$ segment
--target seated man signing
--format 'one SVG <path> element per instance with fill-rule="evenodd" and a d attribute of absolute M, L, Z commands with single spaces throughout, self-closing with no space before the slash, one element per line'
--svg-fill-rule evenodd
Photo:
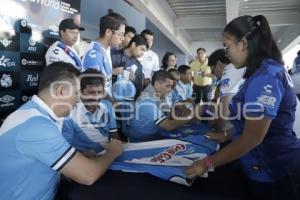
<path fill-rule="evenodd" d="M 65 119 L 64 122 L 62 131 L 64 136 L 69 143 L 73 145 L 76 149 L 84 152 L 89 151 L 99 152 L 103 150 L 106 143 L 108 143 L 110 137 L 117 138 L 117 128 L 116 121 L 114 115 L 114 111 L 112 105 L 108 100 L 104 99 L 107 95 L 105 89 L 105 79 L 101 73 L 97 70 L 93 69 L 88 69 L 80 75 L 81 95 L 80 101 L 76 104 L 71 112 L 70 117 Z"/>
<path fill-rule="evenodd" d="M 81 184 L 90 185 L 103 175 L 111 164 L 122 152 L 121 141 L 113 140 L 106 145 L 106 153 L 100 157 L 93 159 L 89 159 L 84 156 L 65 140 L 61 132 L 62 122 L 62 117 L 67 116 L 78 99 L 78 93 L 80 87 L 75 67 L 71 63 L 58 62 L 54 62 L 44 69 L 40 81 L 38 94 L 33 96 L 33 98 L 7 117 L 0 129 L 0 159 L 3 161 L 0 166 L 0 199 L 8 199 L 23 200 L 36 199 L 51 200 L 55 197 L 60 177 L 60 173 L 68 177 Z"/>
<path fill-rule="evenodd" d="M 133 142 L 153 140 L 161 138 L 160 132 L 169 132 L 181 127 L 192 120 L 194 116 L 185 117 L 180 120 L 176 120 L 168 119 L 167 115 L 164 112 L 163 107 L 166 107 L 167 102 L 165 101 L 166 97 L 171 91 L 173 83 L 173 79 L 171 75 L 167 72 L 163 70 L 158 70 L 160 71 L 155 72 L 152 78 L 152 82 L 147 86 L 142 94 L 136 102 L 135 107 L 135 111 L 133 116 L 130 122 L 129 135 L 129 141 Z"/>

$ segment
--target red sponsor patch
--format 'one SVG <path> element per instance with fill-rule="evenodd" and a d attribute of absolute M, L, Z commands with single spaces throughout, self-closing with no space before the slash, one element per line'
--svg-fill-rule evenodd
<path fill-rule="evenodd" d="M 172 156 L 176 154 L 181 151 L 185 151 L 186 149 L 186 145 L 182 144 L 177 144 L 169 148 L 161 153 L 157 155 L 153 158 L 152 157 L 151 162 L 158 162 L 162 164 L 163 163 L 172 158 Z"/>

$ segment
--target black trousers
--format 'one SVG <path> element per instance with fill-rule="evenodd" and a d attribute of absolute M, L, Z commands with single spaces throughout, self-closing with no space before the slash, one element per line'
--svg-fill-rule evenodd
<path fill-rule="evenodd" d="M 251 189 L 253 195 L 253 199 L 258 200 L 267 200 L 265 199 L 272 200 L 300 200 L 300 168 L 297 172 L 288 174 L 288 175 L 277 181 L 273 183 L 266 183 L 249 180 L 250 189 Z"/>
<path fill-rule="evenodd" d="M 202 101 L 203 102 L 208 102 L 208 95 L 211 91 L 211 85 L 202 86 L 194 85 L 193 86 L 193 93 L 194 93 L 196 97 L 195 99 L 195 103 L 197 104 Z"/>

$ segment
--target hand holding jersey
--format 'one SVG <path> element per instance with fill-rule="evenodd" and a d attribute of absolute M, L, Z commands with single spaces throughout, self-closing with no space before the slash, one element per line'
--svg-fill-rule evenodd
<path fill-rule="evenodd" d="M 137 143 L 129 143 L 124 145 L 124 153 L 111 165 L 110 169 L 134 173 L 147 173 L 165 180 L 189 186 L 193 183 L 193 180 L 189 180 L 189 179 L 184 172 L 184 168 L 190 165 L 196 160 L 204 158 L 218 150 L 219 146 L 216 142 L 210 141 L 200 135 L 196 135 L 175 139 L 158 140 L 154 141 Z M 207 177 L 206 173 L 203 177 Z"/>

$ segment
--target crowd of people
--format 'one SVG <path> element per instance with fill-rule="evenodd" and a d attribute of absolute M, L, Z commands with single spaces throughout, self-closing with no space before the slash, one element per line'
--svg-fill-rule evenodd
<path fill-rule="evenodd" d="M 60 40 L 50 46 L 45 56 L 47 65 L 41 76 L 38 94 L 6 118 L 0 129 L 0 158 L 4 161 L 0 166 L 0 199 L 54 199 L 61 174 L 81 184 L 91 185 L 104 174 L 111 164 L 122 152 L 122 142 L 142 142 L 163 139 L 183 128 L 205 124 L 212 129 L 205 135 L 207 139 L 222 143 L 230 141 L 226 146 L 214 154 L 193 163 L 185 172 L 189 178 L 199 177 L 211 169 L 239 159 L 248 180 L 255 199 L 300 199 L 300 141 L 295 133 L 294 123 L 297 116 L 297 99 L 294 85 L 284 66 L 281 53 L 273 39 L 267 19 L 263 16 L 241 16 L 232 20 L 223 30 L 223 46 L 207 56 L 206 48 L 198 48 L 196 59 L 190 63 L 177 64 L 177 56 L 170 50 L 164 55 L 160 67 L 158 55 L 152 50 L 155 35 L 151 30 L 145 29 L 140 34 L 119 14 L 112 11 L 100 18 L 99 35 L 85 50 L 84 54 L 81 58 L 73 47 L 78 40 L 79 32 L 85 29 L 71 19 L 63 19 L 59 25 Z M 299 56 L 292 73 L 299 73 Z M 96 155 L 106 149 L 100 156 Z M 31 184 L 31 190 L 26 188 Z"/>

